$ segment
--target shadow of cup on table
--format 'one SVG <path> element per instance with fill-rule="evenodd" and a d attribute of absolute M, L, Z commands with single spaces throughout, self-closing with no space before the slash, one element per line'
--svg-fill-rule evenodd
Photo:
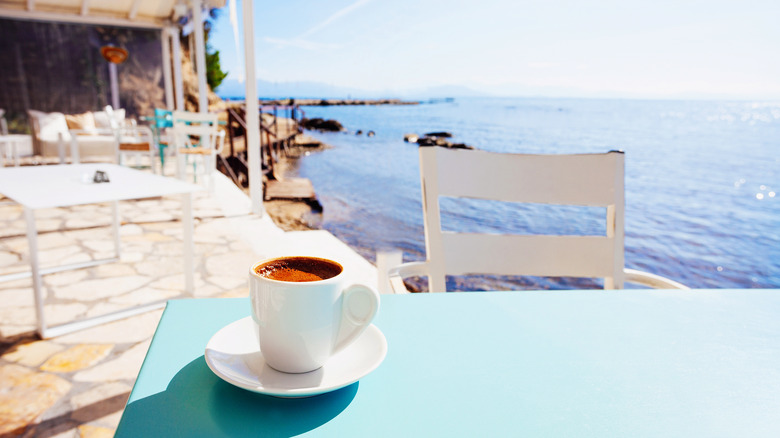
<path fill-rule="evenodd" d="M 208 367 L 203 355 L 183 367 L 173 378 L 165 391 L 133 402 L 126 407 L 117 436 L 258 436 L 278 437 L 298 435 L 317 428 L 336 417 L 350 405 L 358 390 L 358 382 L 341 389 L 317 396 L 304 398 L 278 398 L 255 393 L 235 387 L 219 379 Z"/>

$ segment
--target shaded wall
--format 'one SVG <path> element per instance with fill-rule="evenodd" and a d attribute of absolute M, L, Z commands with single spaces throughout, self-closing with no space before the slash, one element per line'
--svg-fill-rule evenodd
<path fill-rule="evenodd" d="M 100 47 L 110 44 L 125 48 L 129 53 L 128 60 L 118 66 L 120 90 L 120 105 L 132 116 L 149 114 L 155 106 L 163 106 L 164 96 L 161 61 L 161 34 L 159 30 L 124 28 L 64 23 L 0 19 L 0 107 L 6 110 L 10 130 L 20 132 L 27 128 L 26 110 L 55 111 L 71 114 L 100 109 L 111 102 L 108 64 L 100 54 Z"/>

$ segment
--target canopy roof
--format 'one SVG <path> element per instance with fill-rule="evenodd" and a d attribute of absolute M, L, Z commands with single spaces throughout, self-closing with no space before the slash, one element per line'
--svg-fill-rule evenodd
<path fill-rule="evenodd" d="M 160 28 L 171 25 L 173 21 L 181 14 L 186 14 L 192 2 L 180 0 L 113 0 L 109 1 L 91 0 L 0 0 L 0 17 L 63 22 L 73 22 L 131 27 Z M 210 8 L 220 8 L 225 6 L 225 0 L 203 0 L 204 6 Z"/>

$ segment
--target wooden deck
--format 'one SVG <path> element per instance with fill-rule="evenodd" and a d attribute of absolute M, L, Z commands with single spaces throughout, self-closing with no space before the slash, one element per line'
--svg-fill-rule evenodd
<path fill-rule="evenodd" d="M 310 180 L 306 178 L 286 178 L 283 180 L 268 180 L 265 189 L 265 200 L 283 199 L 292 200 L 305 200 L 316 199 L 316 195 L 312 184 Z"/>

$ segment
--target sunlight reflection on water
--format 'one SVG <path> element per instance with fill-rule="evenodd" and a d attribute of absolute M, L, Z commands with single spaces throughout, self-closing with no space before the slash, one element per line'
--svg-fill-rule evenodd
<path fill-rule="evenodd" d="M 626 151 L 626 267 L 641 269 L 672 278 L 693 287 L 780 287 L 780 198 L 776 194 L 780 185 L 780 158 L 777 153 L 780 136 L 780 104 L 760 102 L 708 102 L 571 99 L 458 99 L 454 102 L 413 106 L 335 107 L 306 107 L 307 117 L 336 118 L 352 133 L 312 134 L 335 147 L 302 159 L 300 170 L 304 177 L 311 178 L 324 206 L 323 226 L 373 261 L 377 249 L 402 248 L 406 260 L 420 260 L 425 257 L 416 145 L 402 142 L 404 134 L 447 130 L 455 135 L 454 140 L 492 151 L 534 153 L 589 153 L 618 149 Z M 588 232 L 590 212 L 577 213 L 575 221 L 561 223 L 555 211 L 544 211 L 537 218 L 512 206 L 490 206 L 486 210 L 467 202 L 449 217 L 452 227 L 483 227 L 498 232 L 559 232 L 569 229 Z M 580 280 L 530 279 L 458 281 L 464 289 L 596 287 L 592 281 L 583 286 Z M 357 129 L 376 131 L 373 138 L 353 134 Z"/>

